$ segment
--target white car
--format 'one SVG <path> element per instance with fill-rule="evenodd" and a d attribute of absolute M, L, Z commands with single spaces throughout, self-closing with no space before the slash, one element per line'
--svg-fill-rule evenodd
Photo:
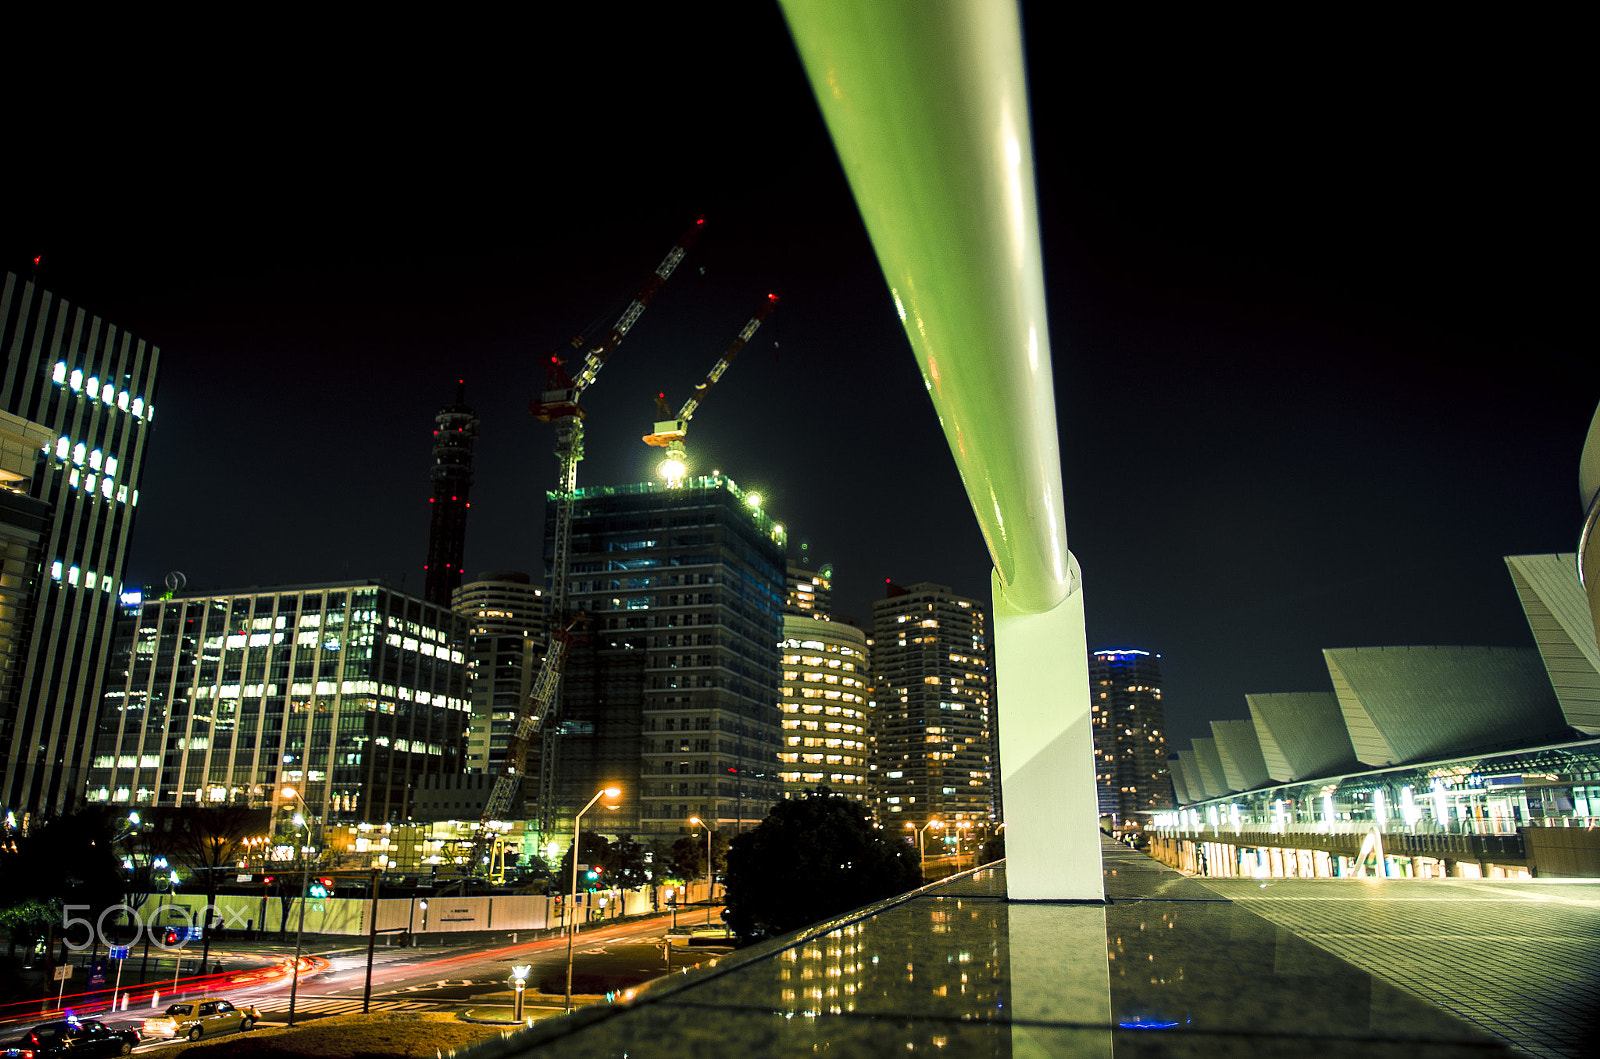
<path fill-rule="evenodd" d="M 142 1024 L 143 1036 L 171 1039 L 186 1037 L 192 1041 L 236 1031 L 250 1031 L 260 1018 L 259 1011 L 251 1006 L 240 1007 L 220 997 L 205 997 L 195 1000 L 182 1001 L 170 1004 L 163 1016 L 144 1020 Z"/>

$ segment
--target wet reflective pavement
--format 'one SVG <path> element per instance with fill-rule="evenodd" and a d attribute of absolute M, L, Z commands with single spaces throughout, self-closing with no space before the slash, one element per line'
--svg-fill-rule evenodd
<path fill-rule="evenodd" d="M 630 1004 L 596 1008 L 475 1051 L 483 1059 L 501 1055 L 740 1057 L 783 1055 L 877 1056 L 923 1052 L 960 1056 L 1329 1056 L 1514 1056 L 1504 1042 L 1380 976 L 1364 971 L 1206 886 L 1109 842 L 1105 850 L 1108 904 L 1009 903 L 1003 897 L 1003 867 L 980 870 L 801 935 L 734 954 L 706 968 L 657 982 Z"/>

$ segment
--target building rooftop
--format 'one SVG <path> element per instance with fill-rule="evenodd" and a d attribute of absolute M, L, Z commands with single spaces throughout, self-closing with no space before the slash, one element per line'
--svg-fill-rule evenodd
<path fill-rule="evenodd" d="M 1250 880 L 1195 880 L 1109 841 L 1102 850 L 1108 903 L 1007 902 L 1003 864 L 985 867 L 653 983 L 628 1003 L 595 1006 L 474 1050 L 473 1059 L 527 1056 L 866 1056 L 934 1052 L 942 1056 L 1145 1055 L 1576 1056 L 1586 1054 L 1600 1006 L 1600 883 L 1280 880 L 1265 888 Z"/>

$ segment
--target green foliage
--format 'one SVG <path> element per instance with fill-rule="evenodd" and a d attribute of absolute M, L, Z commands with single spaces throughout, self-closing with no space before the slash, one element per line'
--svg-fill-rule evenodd
<path fill-rule="evenodd" d="M 587 831 L 582 834 L 581 856 L 578 863 L 592 866 L 598 865 L 605 866 L 612 844 L 602 835 Z M 570 889 L 573 866 L 572 851 L 570 846 L 562 859 L 557 875 L 557 883 L 563 892 Z M 609 884 L 602 880 L 591 883 L 585 879 L 581 870 L 577 882 L 580 891 L 588 889 L 592 885 Z"/>
<path fill-rule="evenodd" d="M 646 848 L 628 835 L 622 834 L 612 843 L 604 862 L 606 869 L 606 879 L 609 885 L 625 889 L 632 889 L 647 885 L 650 881 L 650 867 L 646 860 Z"/>
<path fill-rule="evenodd" d="M 697 829 L 694 833 L 678 838 L 671 847 L 670 858 L 673 877 L 686 881 L 691 881 L 706 877 L 706 838 L 704 829 Z M 713 870 L 719 874 L 726 874 L 729 840 L 719 832 L 712 832 L 711 845 Z"/>
<path fill-rule="evenodd" d="M 115 846 L 124 816 L 97 808 L 37 823 L 24 835 L 13 833 L 13 840 L 0 846 L 0 917 L 2 922 L 15 925 L 14 939 L 32 929 L 34 937 L 42 935 L 50 922 L 61 925 L 60 911 L 64 905 L 87 906 L 88 917 L 94 922 L 102 911 L 122 901 L 127 878 Z"/>
<path fill-rule="evenodd" d="M 727 924 L 746 942 L 778 935 L 922 885 L 916 850 L 875 827 L 867 810 L 858 803 L 821 787 L 801 798 L 778 802 L 757 828 L 733 841 L 726 878 Z"/>

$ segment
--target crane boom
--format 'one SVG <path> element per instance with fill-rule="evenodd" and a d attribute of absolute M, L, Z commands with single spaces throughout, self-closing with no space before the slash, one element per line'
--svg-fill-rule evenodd
<path fill-rule="evenodd" d="M 587 616 L 580 614 L 558 630 L 553 630 L 543 663 L 519 711 L 517 723 L 508 742 L 503 769 L 496 778 L 485 804 L 467 863 L 467 875 L 475 872 L 479 861 L 493 836 L 489 826 L 492 821 L 505 819 L 509 814 L 522 774 L 523 766 L 531 740 L 549 711 L 573 637 L 572 632 Z"/>
<path fill-rule="evenodd" d="M 770 292 L 758 309 L 711 368 L 703 381 L 695 386 L 692 393 L 679 410 L 675 419 L 655 422 L 655 432 L 641 439 L 653 446 L 667 448 L 686 435 L 688 422 L 693 416 L 700 403 L 719 380 L 759 327 L 776 307 L 780 297 Z M 666 406 L 661 403 L 662 411 L 666 411 Z M 665 398 L 658 398 L 658 403 L 663 402 Z"/>
<path fill-rule="evenodd" d="M 549 356 L 547 387 L 538 399 L 530 402 L 530 411 L 538 420 L 556 425 L 557 488 L 549 495 L 554 504 L 554 539 L 552 543 L 551 586 L 548 607 L 550 627 L 554 631 L 567 616 L 573 494 L 576 490 L 578 464 L 584 457 L 584 410 L 578 400 L 678 265 L 706 223 L 701 216 L 680 237 L 599 345 L 585 354 L 584 363 L 575 380 L 568 377 L 558 354 Z M 550 835 L 555 826 L 554 808 L 559 732 L 552 728 L 542 731 L 537 803 L 541 838 Z M 560 669 L 558 663 L 530 735 L 540 731 L 545 720 L 556 711 Z M 573 341 L 574 348 L 581 348 L 585 341 L 581 336 Z M 547 653 L 547 663 L 554 652 Z"/>
<path fill-rule="evenodd" d="M 703 227 L 705 218 L 698 218 L 681 236 L 599 345 L 585 353 L 583 365 L 575 379 L 568 377 L 564 369 L 565 362 L 552 353 L 549 361 L 550 377 L 546 390 L 535 400 L 530 402 L 530 412 L 540 421 L 553 422 L 572 416 L 581 418 L 585 413 L 579 402 L 582 395 L 664 283 L 672 275 Z M 574 349 L 580 349 L 586 340 L 580 335 L 571 340 Z"/>

